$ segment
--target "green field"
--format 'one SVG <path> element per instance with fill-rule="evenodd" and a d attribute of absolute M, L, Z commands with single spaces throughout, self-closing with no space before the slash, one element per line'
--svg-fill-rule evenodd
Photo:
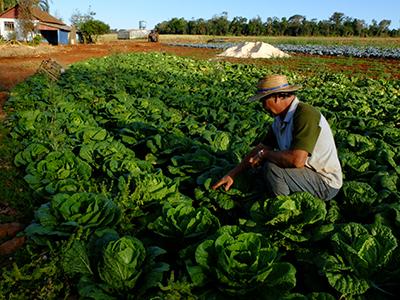
<path fill-rule="evenodd" d="M 350 71 L 360 62 L 356 59 L 334 59 L 337 69 L 320 67 L 327 61 L 317 57 L 295 57 L 296 70 L 288 63 L 241 63 L 185 58 L 163 53 L 135 53 L 114 55 L 75 64 L 55 83 L 38 74 L 14 88 L 6 107 L 8 118 L 2 122 L 0 153 L 2 158 L 0 184 L 7 191 L 1 194 L 0 202 L 18 210 L 16 216 L 1 216 L 1 222 L 20 221 L 28 225 L 24 233 L 28 238 L 26 245 L 14 254 L 1 258 L 0 299 L 249 299 L 394 299 L 400 280 L 399 241 L 400 187 L 400 81 L 379 69 L 371 76 Z M 332 126 L 342 164 L 345 183 L 340 193 L 333 200 L 325 202 L 308 194 L 302 193 L 286 197 L 267 198 L 251 172 L 240 178 L 230 192 L 212 190 L 209 185 L 235 165 L 260 137 L 272 120 L 256 103 L 246 103 L 246 99 L 254 93 L 256 82 L 263 75 L 280 72 L 287 75 L 291 81 L 303 85 L 299 98 L 319 108 Z M 302 39 L 273 38 L 275 42 L 358 43 L 345 39 Z M 358 42 L 390 47 L 391 40 L 373 39 Z M 161 36 L 161 42 L 175 41 L 177 36 Z M 209 39 L 217 37 L 178 37 L 186 39 Z"/>

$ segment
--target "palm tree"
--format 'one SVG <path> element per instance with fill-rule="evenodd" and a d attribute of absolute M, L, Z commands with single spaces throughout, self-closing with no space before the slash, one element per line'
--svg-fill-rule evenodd
<path fill-rule="evenodd" d="M 42 10 L 46 12 L 49 12 L 50 8 L 50 1 L 48 0 L 37 0 L 35 1 L 36 6 L 37 6 Z"/>
<path fill-rule="evenodd" d="M 21 2 L 27 1 L 25 0 L 0 0 L 0 12 L 2 12 L 7 9 Z M 38 7 L 39 8 L 44 11 L 49 12 L 51 0 L 33 0 L 32 3 L 33 5 Z"/>
<path fill-rule="evenodd" d="M 7 9 L 15 5 L 16 3 L 17 5 L 17 0 L 0 0 L 0 12 L 2 12 Z"/>

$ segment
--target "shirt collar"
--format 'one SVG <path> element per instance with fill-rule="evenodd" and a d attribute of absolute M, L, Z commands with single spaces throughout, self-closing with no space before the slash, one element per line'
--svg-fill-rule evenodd
<path fill-rule="evenodd" d="M 297 97 L 295 97 L 295 98 L 292 102 L 290 106 L 288 111 L 287 112 L 283 121 L 283 123 L 289 123 L 293 117 L 293 116 L 300 101 L 299 101 Z M 281 122 L 282 122 L 281 118 L 279 117 L 278 117 Z"/>

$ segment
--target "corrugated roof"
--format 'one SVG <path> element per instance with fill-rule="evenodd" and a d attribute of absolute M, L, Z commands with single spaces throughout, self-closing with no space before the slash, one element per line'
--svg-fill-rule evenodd
<path fill-rule="evenodd" d="M 66 25 L 65 23 L 58 19 L 50 15 L 50 14 L 35 7 L 32 9 L 32 13 L 34 17 L 43 22 L 57 24 L 62 25 Z"/>
<path fill-rule="evenodd" d="M 52 23 L 43 22 L 39 22 L 39 28 L 41 25 L 51 27 L 56 29 L 60 29 L 66 31 L 71 31 L 71 27 L 64 24 L 65 25 Z"/>

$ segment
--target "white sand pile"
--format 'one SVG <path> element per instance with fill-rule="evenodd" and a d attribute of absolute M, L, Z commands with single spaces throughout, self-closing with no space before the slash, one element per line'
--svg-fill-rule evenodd
<path fill-rule="evenodd" d="M 222 53 L 217 55 L 220 56 L 232 57 L 243 58 L 267 58 L 286 57 L 290 57 L 290 56 L 277 48 L 267 43 L 261 42 L 245 42 L 235 46 L 231 47 L 227 49 Z"/>

